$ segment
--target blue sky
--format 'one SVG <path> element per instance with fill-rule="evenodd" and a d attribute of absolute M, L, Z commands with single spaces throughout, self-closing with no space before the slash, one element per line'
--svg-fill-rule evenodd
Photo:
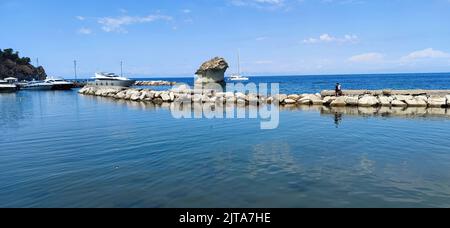
<path fill-rule="evenodd" d="M 241 62 L 244 73 L 251 75 L 344 74 L 367 73 L 428 72 L 450 72 L 450 0 L 159 0 L 130 0 L 126 1 L 112 0 L 82 0 L 72 1 L 50 0 L 0 0 L 0 48 L 13 48 L 34 59 L 38 58 L 49 74 L 71 78 L 73 74 L 73 59 L 79 61 L 79 73 L 89 78 L 95 71 L 119 72 L 120 60 L 124 60 L 124 72 L 129 76 L 191 76 L 202 62 L 214 56 L 224 56 L 232 66 L 227 73 L 236 72 L 237 49 L 241 52 Z"/>

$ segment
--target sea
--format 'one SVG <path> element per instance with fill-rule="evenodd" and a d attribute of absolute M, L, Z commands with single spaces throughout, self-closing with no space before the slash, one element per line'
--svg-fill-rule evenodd
<path fill-rule="evenodd" d="M 168 107 L 138 102 L 118 101 L 108 98 L 78 95 L 77 90 L 67 91 L 22 91 L 12 94 L 0 94 L 0 207 L 74 207 L 117 208 L 210 208 L 254 208 L 377 207 L 450 207 L 450 110 L 442 109 L 439 116 L 413 115 L 402 116 L 351 114 L 343 113 L 338 116 L 313 109 L 280 109 L 279 126 L 274 129 L 260 129 L 260 118 L 175 118 Z M 281 93 L 315 93 L 328 89 L 333 90 L 336 83 L 341 83 L 344 89 L 450 89 L 450 73 L 435 74 L 332 75 L 320 76 L 279 76 L 251 77 L 250 83 L 279 83 Z M 162 78 L 166 80 L 193 84 L 193 78 Z"/>

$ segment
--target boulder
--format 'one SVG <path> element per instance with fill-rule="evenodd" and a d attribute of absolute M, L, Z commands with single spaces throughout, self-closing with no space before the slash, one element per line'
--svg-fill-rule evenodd
<path fill-rule="evenodd" d="M 225 78 L 225 73 L 229 66 L 225 59 L 220 57 L 216 57 L 202 64 L 195 74 L 198 76 L 196 83 L 217 83 L 224 82 Z"/>
<path fill-rule="evenodd" d="M 442 107 L 443 107 L 447 105 L 447 101 L 446 97 L 436 96 L 431 96 L 428 100 L 428 105 L 433 108 Z"/>
<path fill-rule="evenodd" d="M 214 94 L 216 95 L 215 96 L 219 98 L 220 97 L 225 97 L 226 95 L 226 93 L 222 92 L 218 92 Z"/>
<path fill-rule="evenodd" d="M 201 102 L 202 100 L 202 103 L 209 103 L 211 99 L 208 95 L 204 94 L 202 96 Z"/>
<path fill-rule="evenodd" d="M 346 101 L 348 97 L 342 96 L 340 97 L 338 97 L 333 100 L 330 104 L 330 106 L 335 107 L 343 107 L 347 105 Z"/>
<path fill-rule="evenodd" d="M 141 94 L 142 93 L 137 91 L 131 95 L 130 100 L 134 101 L 138 101 L 140 98 Z"/>
<path fill-rule="evenodd" d="M 275 102 L 279 102 L 280 103 L 284 102 L 285 98 L 286 100 L 288 96 L 285 94 L 278 94 L 274 96 L 273 97 Z"/>
<path fill-rule="evenodd" d="M 379 101 L 376 97 L 370 95 L 366 95 L 359 99 L 358 104 L 358 106 L 365 107 L 370 107 L 379 105 L 380 102 Z"/>
<path fill-rule="evenodd" d="M 218 97 L 216 101 L 216 103 L 221 104 L 226 104 L 226 98 L 224 97 Z"/>
<path fill-rule="evenodd" d="M 346 97 L 344 102 L 349 106 L 358 106 L 359 101 L 358 97 Z"/>
<path fill-rule="evenodd" d="M 257 105 L 259 103 L 260 99 L 255 94 L 251 94 L 249 95 L 248 95 L 247 99 L 250 104 L 253 105 Z"/>
<path fill-rule="evenodd" d="M 234 97 L 236 95 L 232 92 L 226 92 L 225 95 L 226 98 Z"/>
<path fill-rule="evenodd" d="M 418 95 L 420 96 L 415 96 L 415 99 L 422 100 L 426 102 L 428 102 L 428 97 L 425 95 Z"/>
<path fill-rule="evenodd" d="M 209 98 L 209 103 L 216 103 L 218 99 L 218 98 L 214 96 L 214 97 Z"/>
<path fill-rule="evenodd" d="M 325 105 L 330 105 L 333 101 L 337 99 L 335 96 L 327 96 L 323 98 L 323 101 Z"/>
<path fill-rule="evenodd" d="M 397 100 L 401 101 L 405 102 L 404 101 L 414 99 L 414 98 L 413 96 L 399 95 L 395 95 L 393 96 L 394 100 Z"/>
<path fill-rule="evenodd" d="M 126 93 L 124 99 L 128 100 L 132 100 L 131 99 L 134 95 L 135 97 L 138 96 L 140 97 L 140 91 L 132 89 L 128 89 L 130 90 L 126 90 Z M 136 95 L 137 94 L 139 95 Z"/>
<path fill-rule="evenodd" d="M 245 105 L 246 104 L 246 100 L 244 99 L 238 98 L 237 100 L 237 104 L 241 105 Z"/>
<path fill-rule="evenodd" d="M 227 97 L 226 100 L 227 105 L 228 104 L 232 104 L 236 103 L 237 100 L 236 97 L 232 96 L 234 97 Z"/>
<path fill-rule="evenodd" d="M 290 104 L 295 104 L 298 102 L 296 100 L 287 98 L 287 99 L 284 100 L 284 103 L 289 105 Z"/>
<path fill-rule="evenodd" d="M 379 96 L 379 100 L 381 105 L 387 107 L 393 106 L 392 105 L 393 98 L 389 96 Z"/>
<path fill-rule="evenodd" d="M 180 96 L 178 96 L 175 100 L 175 102 L 184 103 L 190 103 L 192 100 L 192 96 L 189 94 L 180 94 Z"/>
<path fill-rule="evenodd" d="M 170 102 L 171 100 L 171 96 L 166 92 L 162 92 L 164 93 L 160 93 L 162 94 L 160 95 L 162 100 L 165 102 Z"/>
<path fill-rule="evenodd" d="M 412 99 L 408 99 L 404 101 L 407 105 L 409 107 L 426 107 L 428 106 L 427 102 L 422 99 L 418 98 L 414 98 Z"/>
<path fill-rule="evenodd" d="M 114 96 L 114 98 L 119 99 L 124 99 L 127 93 L 125 89 L 124 91 L 121 91 L 116 94 L 116 96 Z"/>
<path fill-rule="evenodd" d="M 408 105 L 404 102 L 400 100 L 393 100 L 391 103 L 393 107 L 407 107 Z"/>
<path fill-rule="evenodd" d="M 290 95 L 286 98 L 297 101 L 302 98 L 301 97 L 301 96 L 296 94 L 292 94 L 294 95 Z"/>
<path fill-rule="evenodd" d="M 246 95 L 242 93 L 239 92 L 235 94 L 235 95 L 237 99 L 241 99 L 246 100 Z"/>
<path fill-rule="evenodd" d="M 194 94 L 192 100 L 193 102 L 198 103 L 202 101 L 202 95 L 198 94 Z"/>
<path fill-rule="evenodd" d="M 324 103 L 320 95 L 314 94 L 307 94 L 303 95 L 302 94 L 302 98 L 298 100 L 299 105 L 300 104 L 304 104 L 323 105 Z"/>

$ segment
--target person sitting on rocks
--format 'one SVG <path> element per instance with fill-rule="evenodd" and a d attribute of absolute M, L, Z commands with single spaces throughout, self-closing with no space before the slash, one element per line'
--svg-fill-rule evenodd
<path fill-rule="evenodd" d="M 336 97 L 342 96 L 343 95 L 342 88 L 341 84 L 339 83 L 337 83 L 336 86 L 335 90 L 336 94 Z"/>

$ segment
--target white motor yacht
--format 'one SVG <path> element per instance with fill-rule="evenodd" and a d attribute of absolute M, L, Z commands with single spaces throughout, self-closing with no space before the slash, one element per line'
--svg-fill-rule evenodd
<path fill-rule="evenodd" d="M 0 80 L 0 93 L 10 93 L 15 92 L 19 89 L 18 88 L 15 84 L 11 84 L 6 81 L 2 80 Z"/>
<path fill-rule="evenodd" d="M 24 90 L 51 90 L 53 88 L 53 84 L 47 82 L 41 81 L 33 81 L 29 82 L 21 88 Z"/>
<path fill-rule="evenodd" d="M 135 80 L 127 79 L 129 78 L 119 76 L 113 73 L 105 73 L 101 72 L 103 73 L 95 73 L 94 82 L 90 82 L 89 85 L 98 86 L 104 86 L 123 87 L 129 87 L 135 84 Z"/>
<path fill-rule="evenodd" d="M 73 88 L 74 87 L 74 83 L 70 82 L 60 78 L 47 78 L 44 82 L 52 84 L 52 90 L 69 90 Z"/>

